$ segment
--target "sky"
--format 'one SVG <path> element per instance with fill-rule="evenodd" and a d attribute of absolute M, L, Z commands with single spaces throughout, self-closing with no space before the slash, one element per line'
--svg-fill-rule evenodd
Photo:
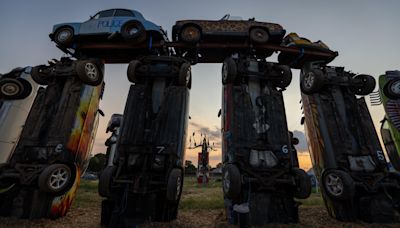
<path fill-rule="evenodd" d="M 400 1 L 392 0 L 373 1 L 369 0 L 339 0 L 333 1 L 305 0 L 301 1 L 295 0 L 276 1 L 256 0 L 239 1 L 235 0 L 179 0 L 157 1 L 153 0 L 139 1 L 71 0 L 67 1 L 49 0 L 0 0 L 0 73 L 5 73 L 16 67 L 32 66 L 46 63 L 50 59 L 65 56 L 48 37 L 54 24 L 68 22 L 83 22 L 100 10 L 111 8 L 124 8 L 139 10 L 146 19 L 152 21 L 167 30 L 171 39 L 171 29 L 175 21 L 186 19 L 205 19 L 216 20 L 228 13 L 245 19 L 254 17 L 258 21 L 280 23 L 288 32 L 294 32 L 313 41 L 321 40 L 333 50 L 339 51 L 339 55 L 329 66 L 341 66 L 356 73 L 365 73 L 376 77 L 388 70 L 399 70 L 400 37 L 399 20 Z M 221 105 L 221 64 L 198 64 L 192 67 L 193 83 L 190 98 L 190 113 L 189 132 L 197 131 L 196 142 L 200 141 L 199 132 L 207 133 L 215 144 L 220 146 L 220 119 L 216 116 Z M 129 85 L 126 75 L 127 64 L 106 65 L 105 72 L 106 91 L 100 105 L 106 116 L 101 119 L 93 153 L 105 152 L 104 141 L 108 137 L 105 133 L 106 125 L 112 113 L 122 113 L 124 108 Z M 284 94 L 289 130 L 294 131 L 301 138 L 298 151 L 308 151 L 300 123 L 301 113 L 300 107 L 299 70 L 293 70 L 293 81 Z M 384 114 L 381 106 L 370 107 L 370 111 L 377 128 Z M 210 153 L 211 166 L 217 163 L 221 160 L 220 148 L 215 151 Z M 308 154 L 300 152 L 301 162 L 305 168 L 309 168 Z M 188 150 L 186 158 L 196 163 L 197 150 Z M 267 60 L 276 62 L 276 54 Z"/>

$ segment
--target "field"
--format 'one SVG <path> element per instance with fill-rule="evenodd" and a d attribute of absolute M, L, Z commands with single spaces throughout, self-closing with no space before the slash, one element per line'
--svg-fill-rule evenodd
<path fill-rule="evenodd" d="M 212 181 L 207 187 L 199 186 L 193 177 L 185 178 L 184 190 L 180 205 L 179 215 L 176 221 L 169 223 L 154 223 L 146 224 L 142 227 L 156 228 L 171 227 L 236 227 L 226 224 L 223 207 L 222 190 L 220 181 Z M 6 218 L 0 217 L 0 227 L 44 227 L 52 228 L 75 227 L 100 227 L 100 208 L 101 198 L 97 193 L 97 181 L 87 181 L 83 180 L 78 191 L 77 197 L 71 209 L 66 217 L 55 220 L 42 219 L 31 221 L 12 218 Z M 325 210 L 321 197 L 318 193 L 313 193 L 309 199 L 303 200 L 299 210 L 300 215 L 300 220 L 299 224 L 280 225 L 274 225 L 271 227 L 371 227 L 399 227 L 400 224 L 393 225 L 389 225 L 357 223 L 347 223 L 339 222 L 329 217 Z"/>

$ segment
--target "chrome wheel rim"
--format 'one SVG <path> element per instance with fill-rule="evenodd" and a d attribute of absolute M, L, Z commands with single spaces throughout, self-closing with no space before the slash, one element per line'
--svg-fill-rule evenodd
<path fill-rule="evenodd" d="M 176 187 L 177 190 L 175 198 L 177 200 L 179 197 L 181 189 L 181 178 L 182 177 L 178 176 L 177 181 L 177 189 Z"/>
<path fill-rule="evenodd" d="M 18 85 L 14 83 L 10 82 L 9 82 L 5 83 L 5 84 L 1 86 L 1 90 L 2 94 L 9 96 L 13 96 L 18 94 L 20 91 L 20 89 Z"/>
<path fill-rule="evenodd" d="M 88 78 L 93 81 L 96 81 L 98 77 L 98 71 L 96 66 L 94 65 L 96 64 L 90 63 L 86 63 L 85 66 L 85 71 Z"/>
<path fill-rule="evenodd" d="M 331 173 L 332 174 L 328 174 L 325 179 L 325 185 L 329 193 L 334 196 L 339 196 L 343 194 L 343 187 L 344 189 L 343 183 L 341 179 L 338 175 Z"/>
<path fill-rule="evenodd" d="M 400 95 L 400 80 L 395 82 L 390 86 L 390 88 L 391 92 L 397 95 Z"/>
<path fill-rule="evenodd" d="M 64 30 L 60 32 L 57 37 L 57 40 L 62 43 L 67 41 L 71 36 L 72 35 L 70 31 L 68 30 Z"/>
<path fill-rule="evenodd" d="M 51 174 L 49 180 L 49 187 L 54 190 L 57 191 L 63 188 L 67 184 L 70 177 L 70 173 L 67 167 L 61 167 L 59 168 L 54 170 Z"/>
<path fill-rule="evenodd" d="M 227 172 L 225 172 L 224 177 L 224 181 L 223 186 L 224 184 L 224 189 L 225 193 L 228 192 L 228 191 L 230 187 L 230 182 L 229 173 Z"/>
<path fill-rule="evenodd" d="M 304 80 L 302 81 L 304 81 L 303 86 L 304 84 L 304 88 L 308 89 L 312 88 L 312 87 L 314 83 L 315 79 L 314 77 L 315 77 L 314 73 L 310 72 L 308 73 L 304 76 Z"/>
<path fill-rule="evenodd" d="M 227 79 L 228 73 L 228 69 L 227 64 L 223 64 L 222 71 L 222 76 L 224 81 L 228 80 Z"/>

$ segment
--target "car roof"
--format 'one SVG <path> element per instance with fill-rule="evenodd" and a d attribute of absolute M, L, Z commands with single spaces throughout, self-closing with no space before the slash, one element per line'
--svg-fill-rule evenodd
<path fill-rule="evenodd" d="M 122 10 L 133 11 L 131 12 L 142 14 L 140 12 L 135 10 L 122 8 L 110 8 L 112 9 L 107 9 L 98 11 L 97 13 L 104 12 L 102 11 L 115 10 Z"/>

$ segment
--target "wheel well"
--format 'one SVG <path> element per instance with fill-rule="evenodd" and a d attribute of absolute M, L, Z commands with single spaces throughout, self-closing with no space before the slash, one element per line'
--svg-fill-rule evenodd
<path fill-rule="evenodd" d="M 75 29 L 71 26 L 67 25 L 63 25 L 65 26 L 62 26 L 56 29 L 56 32 L 55 30 L 54 34 L 58 33 L 61 29 L 66 28 L 68 28 L 72 30 L 74 36 L 75 34 Z"/>
<path fill-rule="evenodd" d="M 191 23 L 187 23 L 183 25 L 182 25 L 180 29 L 179 30 L 178 37 L 179 35 L 183 29 L 189 26 L 192 26 L 197 28 L 197 30 L 198 28 L 200 32 L 200 36 L 202 36 L 202 32 L 203 34 L 201 26 L 197 25 L 199 24 Z"/>
<path fill-rule="evenodd" d="M 259 26 L 253 26 L 251 27 L 250 27 L 248 31 L 248 35 L 250 35 L 250 31 L 257 28 L 261 29 L 267 32 L 269 36 L 270 34 L 269 29 L 265 27 Z"/>

